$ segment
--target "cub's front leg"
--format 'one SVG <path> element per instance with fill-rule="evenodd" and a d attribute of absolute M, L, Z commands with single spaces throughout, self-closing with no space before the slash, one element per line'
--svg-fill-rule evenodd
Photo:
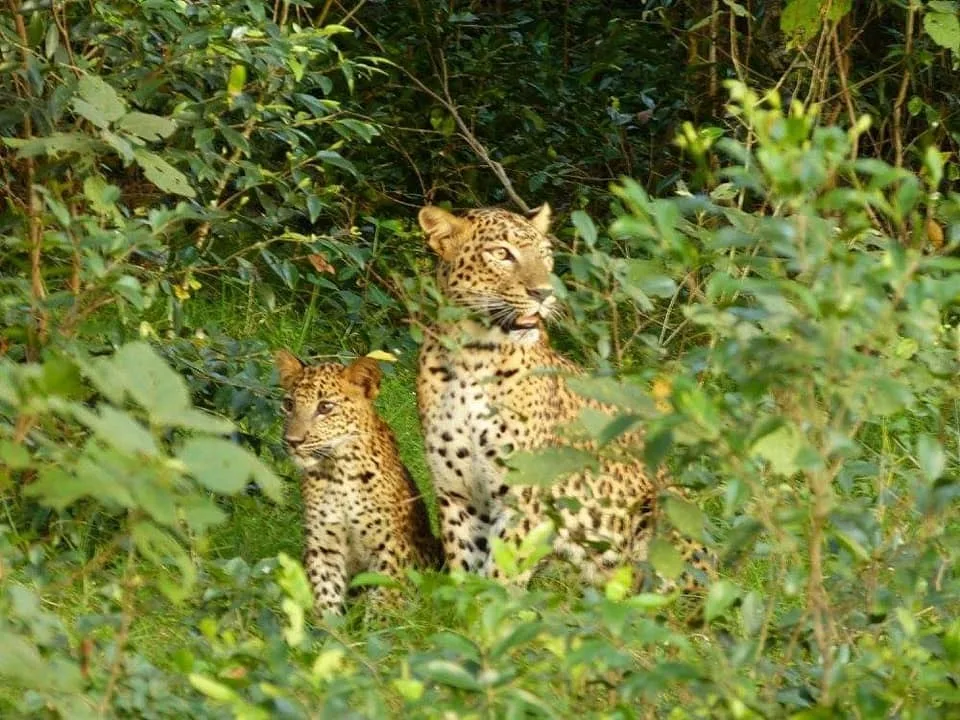
<path fill-rule="evenodd" d="M 338 503 L 331 493 L 323 493 L 319 483 L 308 478 L 302 484 L 304 510 L 305 544 L 303 563 L 313 590 L 315 611 L 319 616 L 328 613 L 342 615 L 348 580 L 347 574 L 348 532 Z"/>

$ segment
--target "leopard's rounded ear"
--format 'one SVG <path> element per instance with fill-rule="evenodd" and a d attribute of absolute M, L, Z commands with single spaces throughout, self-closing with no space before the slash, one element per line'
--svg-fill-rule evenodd
<path fill-rule="evenodd" d="M 362 391 L 363 396 L 371 400 L 378 396 L 382 376 L 382 372 L 376 360 L 369 357 L 359 357 L 344 369 L 343 374 L 344 378 L 350 383 Z"/>
<path fill-rule="evenodd" d="M 294 355 L 289 351 L 285 349 L 280 349 L 275 354 L 275 364 L 278 370 L 280 379 L 281 386 L 286 390 L 290 390 L 296 383 L 305 365 Z"/>
<path fill-rule="evenodd" d="M 469 227 L 469 222 L 437 206 L 425 206 L 419 211 L 418 218 L 419 223 L 426 236 L 429 246 L 445 261 L 451 261 L 455 255 L 461 237 Z"/>
<path fill-rule="evenodd" d="M 545 235 L 549 233 L 550 225 L 552 217 L 552 210 L 549 204 L 545 202 L 538 208 L 532 210 L 528 217 L 531 224 L 540 232 Z"/>

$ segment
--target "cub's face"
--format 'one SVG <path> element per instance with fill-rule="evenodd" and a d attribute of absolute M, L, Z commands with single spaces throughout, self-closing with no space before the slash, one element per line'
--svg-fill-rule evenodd
<path fill-rule="evenodd" d="M 531 219 L 500 209 L 477 209 L 458 217 L 435 206 L 424 207 L 419 214 L 419 222 L 426 235 L 429 245 L 442 259 L 441 278 L 444 292 L 451 301 L 485 316 L 506 331 L 537 328 L 557 308 L 550 277 L 553 266 L 552 248 L 548 234 L 551 209 L 545 203 Z"/>
<path fill-rule="evenodd" d="M 373 401 L 379 390 L 381 375 L 377 362 L 370 358 L 360 358 L 348 366 L 332 363 L 307 366 L 286 350 L 280 350 L 275 359 L 284 393 L 282 408 L 285 417 L 284 436 L 285 444 L 295 463 L 303 469 L 309 469 L 326 458 L 337 458 L 370 427 L 375 413 Z"/>

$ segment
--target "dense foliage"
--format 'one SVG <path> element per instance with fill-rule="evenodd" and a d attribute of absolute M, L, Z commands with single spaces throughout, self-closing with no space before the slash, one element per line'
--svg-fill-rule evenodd
<path fill-rule="evenodd" d="M 960 711 L 960 386 L 959 3 L 826 0 L 396 3 L 122 0 L 69 3 L 8 0 L 0 21 L 0 713 L 4 717 L 518 717 L 949 718 Z M 406 461 L 429 496 L 412 396 L 411 357 L 438 300 L 413 217 L 423 202 L 528 207 L 545 200 L 559 210 L 557 276 L 567 314 L 554 331 L 555 342 L 597 372 L 577 387 L 622 409 L 613 423 L 581 418 L 602 446 L 637 422 L 647 427 L 642 455 L 652 467 L 665 462 L 690 495 L 662 503 L 666 521 L 717 549 L 722 575 L 699 600 L 631 591 L 632 567 L 601 588 L 583 588 L 555 565 L 524 591 L 509 590 L 472 576 L 411 573 L 399 607 L 372 609 L 359 598 L 343 622 L 312 619 L 309 588 L 300 565 L 297 494 L 279 443 L 271 349 L 284 345 L 308 355 L 347 355 L 385 349 L 399 356 L 380 401 Z M 549 482 L 569 467 L 569 457 L 516 458 L 526 481 Z M 664 576 L 677 573 L 678 553 L 660 537 L 651 543 L 649 563 Z M 545 539 L 535 536 L 506 562 L 522 565 L 540 554 Z"/>

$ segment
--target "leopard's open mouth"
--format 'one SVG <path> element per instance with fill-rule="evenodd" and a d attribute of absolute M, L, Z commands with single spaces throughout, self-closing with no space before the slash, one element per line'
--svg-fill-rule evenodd
<path fill-rule="evenodd" d="M 532 329 L 538 327 L 540 320 L 540 315 L 537 313 L 532 314 L 516 318 L 511 322 L 512 329 Z"/>

